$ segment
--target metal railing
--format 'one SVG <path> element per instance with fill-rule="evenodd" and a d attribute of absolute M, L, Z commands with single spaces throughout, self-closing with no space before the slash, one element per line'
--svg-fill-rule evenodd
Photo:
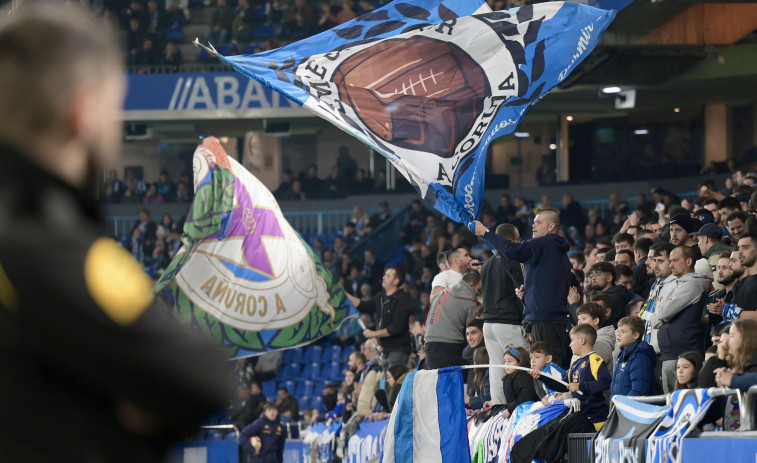
<path fill-rule="evenodd" d="M 364 252 L 369 249 L 373 251 L 379 261 L 384 261 L 393 255 L 393 254 L 401 244 L 400 231 L 402 231 L 407 224 L 412 207 L 408 206 L 383 222 L 373 231 L 351 246 L 347 251 L 361 263 L 364 259 Z"/>
<path fill-rule="evenodd" d="M 299 211 L 283 212 L 284 216 L 294 229 L 298 231 L 305 239 L 313 234 L 329 234 L 341 231 L 347 223 L 351 221 L 353 210 L 310 211 Z M 138 219 L 137 215 L 106 216 L 106 230 L 108 235 L 116 238 L 120 238 L 124 236 L 128 237 L 135 224 Z M 365 213 L 372 214 L 378 211 L 372 210 Z"/>
<path fill-rule="evenodd" d="M 725 388 L 708 388 L 708 393 L 711 398 L 736 395 L 739 403 L 740 425 L 739 431 L 753 431 L 755 428 L 755 419 L 753 411 L 754 398 L 757 393 L 757 385 L 749 387 L 751 388 L 746 392 L 737 389 Z M 671 398 L 672 394 L 664 394 L 666 395 L 646 396 L 628 396 L 628 398 L 642 403 L 657 404 L 663 403 L 667 405 L 671 405 Z M 614 407 L 614 401 L 611 401 L 611 407 Z"/>

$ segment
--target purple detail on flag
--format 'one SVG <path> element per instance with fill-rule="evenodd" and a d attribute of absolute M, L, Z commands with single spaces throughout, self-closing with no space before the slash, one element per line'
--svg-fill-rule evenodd
<path fill-rule="evenodd" d="M 235 195 L 237 202 L 229 221 L 230 225 L 225 238 L 239 237 L 243 238 L 242 248 L 245 257 L 246 265 L 263 273 L 273 277 L 270 261 L 261 239 L 263 236 L 278 237 L 284 236 L 277 219 L 272 210 L 255 207 L 245 186 L 236 177 L 235 182 Z"/>

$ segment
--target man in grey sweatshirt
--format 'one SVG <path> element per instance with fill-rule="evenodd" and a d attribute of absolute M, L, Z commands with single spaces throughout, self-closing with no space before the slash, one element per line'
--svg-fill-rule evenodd
<path fill-rule="evenodd" d="M 694 253 L 690 247 L 681 244 L 671 251 L 669 261 L 670 269 L 674 278 L 670 283 L 666 280 L 661 291 L 654 313 L 644 312 L 641 317 L 657 330 L 657 342 L 659 346 L 662 365 L 662 385 L 665 393 L 673 392 L 675 386 L 677 357 L 684 352 L 698 350 L 698 342 L 701 329 L 700 323 L 703 306 L 711 286 L 711 279 L 694 272 Z"/>
<path fill-rule="evenodd" d="M 451 288 L 450 292 L 445 292 L 435 299 L 429 313 L 426 326 L 425 343 L 426 362 L 430 369 L 440 368 L 465 364 L 461 353 L 466 346 L 465 331 L 467 323 L 475 318 L 475 312 L 477 304 L 477 298 L 481 291 L 481 278 L 479 273 L 475 271 L 469 271 L 463 275 L 462 280 Z"/>

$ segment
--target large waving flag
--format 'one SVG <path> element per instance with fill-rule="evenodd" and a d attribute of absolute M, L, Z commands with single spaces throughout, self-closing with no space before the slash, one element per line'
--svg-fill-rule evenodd
<path fill-rule="evenodd" d="M 470 463 L 471 459 L 468 441 L 464 403 L 464 375 L 461 367 L 450 367 L 437 370 L 423 370 L 410 372 L 403 383 L 388 424 L 381 463 Z"/>
<path fill-rule="evenodd" d="M 479 215 L 484 188 L 486 150 L 492 140 L 515 130 L 527 109 L 567 76 L 591 52 L 616 13 L 570 2 L 556 2 L 527 5 L 506 11 L 491 12 L 484 0 L 398 0 L 328 31 L 281 48 L 255 55 L 219 56 L 220 60 L 242 73 L 274 89 L 332 123 L 388 158 L 429 203 L 452 219 L 465 224 Z"/>
<path fill-rule="evenodd" d="M 173 299 L 173 313 L 178 320 L 205 332 L 227 347 L 231 356 L 240 357 L 307 344 L 338 329 L 346 318 L 357 315 L 356 311 L 332 276 L 285 219 L 271 192 L 247 170 L 236 161 L 228 156 L 217 139 L 209 136 L 196 150 L 193 161 L 195 196 L 185 222 L 182 240 L 185 245 L 166 270 L 156 286 L 156 291 L 162 291 L 170 282 Z"/>

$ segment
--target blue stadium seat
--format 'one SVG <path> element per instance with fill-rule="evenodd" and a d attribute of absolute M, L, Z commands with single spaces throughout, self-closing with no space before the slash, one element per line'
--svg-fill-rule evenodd
<path fill-rule="evenodd" d="M 266 16 L 266 6 L 264 5 L 256 5 L 255 7 L 254 5 L 255 18 L 259 20 L 263 20 L 267 19 Z"/>
<path fill-rule="evenodd" d="M 312 362 L 313 356 L 313 345 L 309 345 L 304 348 L 303 358 L 302 356 L 301 362 L 304 363 L 308 363 Z"/>
<path fill-rule="evenodd" d="M 310 396 L 303 396 L 301 397 L 297 397 L 298 405 L 298 407 L 301 412 L 305 410 L 306 408 L 310 408 L 310 404 L 311 398 Z"/>
<path fill-rule="evenodd" d="M 344 364 L 347 364 L 350 355 L 355 351 L 354 348 L 348 346 L 343 349 L 342 354 L 342 360 Z"/>
<path fill-rule="evenodd" d="M 310 362 L 312 363 L 306 363 L 299 377 L 305 379 L 313 379 L 313 365 L 314 365 L 318 366 L 319 364 Z"/>
<path fill-rule="evenodd" d="M 170 41 L 181 42 L 184 38 L 184 32 L 182 26 L 168 26 L 165 32 L 165 40 Z"/>
<path fill-rule="evenodd" d="M 276 390 L 276 383 L 273 381 L 266 381 L 262 383 L 262 391 L 264 396 L 266 397 L 274 395 L 276 395 L 277 391 Z"/>
<path fill-rule="evenodd" d="M 310 378 L 311 379 L 318 380 L 323 378 L 323 368 L 322 364 L 317 362 L 314 362 L 310 365 L 312 365 L 312 372 Z"/>
<path fill-rule="evenodd" d="M 294 378 L 300 376 L 300 363 L 288 363 L 282 373 L 282 377 L 287 378 Z"/>
<path fill-rule="evenodd" d="M 289 379 L 280 384 L 280 387 L 285 387 L 290 394 L 294 394 L 294 393 L 296 386 L 295 381 L 291 379 Z"/>
<path fill-rule="evenodd" d="M 328 353 L 324 358 L 328 358 L 328 362 L 341 362 L 342 360 L 341 355 L 342 357 L 342 348 L 338 345 L 334 345 L 329 348 Z"/>
<path fill-rule="evenodd" d="M 312 356 L 311 361 L 314 362 L 318 362 L 320 363 L 323 356 L 323 347 L 319 345 L 313 345 L 312 348 Z"/>
<path fill-rule="evenodd" d="M 307 396 L 311 396 L 313 392 L 313 380 L 300 380 L 297 384 L 295 391 L 295 395 L 299 397 Z"/>
<path fill-rule="evenodd" d="M 310 407 L 315 409 L 322 413 L 326 412 L 325 411 L 325 406 L 324 408 L 322 397 L 318 395 L 315 395 L 310 401 Z"/>
<path fill-rule="evenodd" d="M 341 382 L 344 376 L 343 374 L 343 370 L 340 363 L 336 362 L 332 362 L 324 368 L 324 377 L 332 382 Z"/>

